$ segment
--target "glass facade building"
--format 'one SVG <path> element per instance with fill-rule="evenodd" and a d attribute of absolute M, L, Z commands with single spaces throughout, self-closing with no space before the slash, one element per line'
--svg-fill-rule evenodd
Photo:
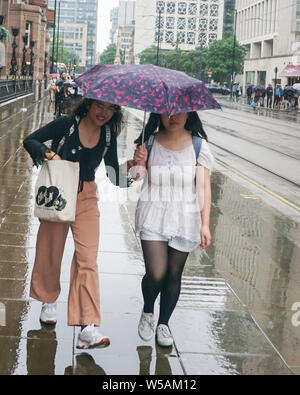
<path fill-rule="evenodd" d="M 96 61 L 97 18 L 98 6 L 98 0 L 64 0 L 60 2 L 60 16 L 59 20 L 60 26 L 60 37 L 64 39 L 64 46 L 75 51 L 80 57 L 83 66 L 91 67 Z M 54 10 L 55 0 L 49 0 L 48 7 Z M 58 7 L 59 1 L 57 1 L 56 10 L 56 30 L 58 26 Z"/>
<path fill-rule="evenodd" d="M 236 1 L 234 0 L 224 0 L 224 10 L 223 29 L 223 36 L 227 33 L 234 33 L 235 27 L 234 28 L 235 22 L 235 5 Z"/>

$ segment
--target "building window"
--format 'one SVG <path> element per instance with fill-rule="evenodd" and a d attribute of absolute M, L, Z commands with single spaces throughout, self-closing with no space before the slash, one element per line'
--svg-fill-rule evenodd
<path fill-rule="evenodd" d="M 174 29 L 175 27 L 175 18 L 173 17 L 167 17 L 166 20 L 166 28 L 169 29 Z"/>
<path fill-rule="evenodd" d="M 175 12 L 176 7 L 176 3 L 174 2 L 168 2 L 167 5 L 167 13 L 170 14 L 174 14 Z"/>
<path fill-rule="evenodd" d="M 177 35 L 177 42 L 180 43 L 185 43 L 185 32 L 181 31 L 182 32 L 178 32 Z"/>
<path fill-rule="evenodd" d="M 199 36 L 198 41 L 199 45 L 204 46 L 207 44 L 207 33 L 200 33 Z"/>
<path fill-rule="evenodd" d="M 200 4 L 200 16 L 208 16 L 208 4 Z"/>
<path fill-rule="evenodd" d="M 210 19 L 209 24 L 209 30 L 212 31 L 217 31 L 218 25 L 218 20 L 216 19 Z"/>
<path fill-rule="evenodd" d="M 214 16 L 217 17 L 218 15 L 218 5 L 215 4 L 211 4 L 210 9 L 210 16 Z"/>
<path fill-rule="evenodd" d="M 182 2 L 179 2 L 178 5 L 178 14 L 183 15 L 185 15 L 187 12 L 187 4 Z"/>
<path fill-rule="evenodd" d="M 155 42 L 158 42 L 158 37 L 159 37 L 159 41 L 162 42 L 163 40 L 163 32 L 160 32 L 159 36 L 158 35 L 158 31 L 156 31 L 155 34 Z"/>
<path fill-rule="evenodd" d="M 166 36 L 165 41 L 168 43 L 173 43 L 174 41 L 174 32 L 172 31 L 166 31 Z"/>
<path fill-rule="evenodd" d="M 193 32 L 188 32 L 187 35 L 187 44 L 191 44 L 191 45 L 195 44 L 195 33 Z"/>
<path fill-rule="evenodd" d="M 193 30 L 197 29 L 196 28 L 196 18 L 188 18 L 188 29 Z"/>
<path fill-rule="evenodd" d="M 197 4 L 195 3 L 190 3 L 188 9 L 189 16 L 190 15 L 196 15 L 197 11 Z"/>
<path fill-rule="evenodd" d="M 160 17 L 156 17 L 156 28 L 163 28 L 164 26 L 164 18 Z"/>
<path fill-rule="evenodd" d="M 209 39 L 208 40 L 209 44 L 210 44 L 217 39 L 217 34 L 213 33 L 210 33 L 209 35 Z"/>
<path fill-rule="evenodd" d="M 180 30 L 184 30 L 186 26 L 186 19 L 184 18 L 178 18 L 177 23 L 177 28 Z"/>
<path fill-rule="evenodd" d="M 164 1 L 157 1 L 156 4 L 156 11 L 157 13 L 162 12 L 162 14 L 165 10 L 165 5 Z"/>
<path fill-rule="evenodd" d="M 199 32 L 206 32 L 208 28 L 208 20 L 206 19 L 200 19 L 199 24 Z"/>
<path fill-rule="evenodd" d="M 31 22 L 26 22 L 25 30 L 26 42 L 26 48 L 29 48 L 30 44 L 31 36 Z"/>

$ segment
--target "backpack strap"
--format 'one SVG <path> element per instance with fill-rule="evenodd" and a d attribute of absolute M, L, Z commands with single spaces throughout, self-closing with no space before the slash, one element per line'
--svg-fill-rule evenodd
<path fill-rule="evenodd" d="M 146 141 L 145 146 L 147 150 L 147 159 L 148 157 L 147 161 L 148 160 L 150 155 L 154 140 L 155 135 L 151 135 L 149 139 Z"/>
<path fill-rule="evenodd" d="M 75 116 L 71 126 L 70 127 L 67 131 L 64 136 L 59 142 L 57 147 L 56 152 L 58 154 L 65 143 L 66 139 L 72 135 L 74 133 L 75 129 L 75 122 L 76 122 L 78 126 L 79 120 L 80 118 L 77 116 Z"/>
<path fill-rule="evenodd" d="M 108 149 L 109 149 L 111 141 L 111 131 L 109 126 L 107 125 L 105 125 L 106 135 L 106 143 L 105 147 L 102 157 L 103 159 L 105 155 L 106 154 Z"/>
<path fill-rule="evenodd" d="M 196 157 L 196 164 L 198 159 L 201 149 L 202 145 L 202 138 L 197 136 L 193 136 L 193 145 Z"/>

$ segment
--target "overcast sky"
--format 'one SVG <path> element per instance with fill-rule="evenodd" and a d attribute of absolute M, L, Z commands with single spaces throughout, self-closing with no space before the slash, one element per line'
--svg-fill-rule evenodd
<path fill-rule="evenodd" d="M 110 42 L 109 35 L 109 31 L 111 26 L 110 17 L 110 10 L 115 7 L 118 7 L 119 1 L 120 0 L 97 0 L 99 1 L 98 10 L 98 27 L 97 48 L 97 52 L 102 52 Z"/>

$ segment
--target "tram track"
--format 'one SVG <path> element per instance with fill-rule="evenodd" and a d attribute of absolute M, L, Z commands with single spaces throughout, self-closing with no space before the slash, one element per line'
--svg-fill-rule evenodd
<path fill-rule="evenodd" d="M 276 136 L 277 138 L 279 133 L 284 136 L 286 136 L 297 139 L 300 139 L 300 126 L 299 129 L 299 136 L 294 134 L 288 133 L 281 130 L 280 132 L 270 128 L 268 127 L 262 126 L 261 124 L 253 123 L 253 119 L 251 119 L 252 126 L 257 127 L 263 129 L 264 132 L 268 132 Z M 232 117 L 224 115 L 229 113 L 223 113 L 225 112 L 220 113 L 218 112 L 214 112 L 213 116 L 218 118 L 222 118 L 228 120 L 228 121 L 246 125 L 248 127 L 249 127 L 249 123 L 244 120 L 237 119 L 233 119 Z M 263 122 L 267 123 L 271 123 L 264 120 Z M 276 125 L 278 128 L 278 124 L 273 124 Z M 296 124 L 292 125 L 295 126 Z"/>
<path fill-rule="evenodd" d="M 203 121 L 203 124 L 220 132 L 231 135 L 232 137 L 255 144 L 257 144 L 257 140 L 245 137 L 237 134 L 234 130 L 218 126 L 215 125 L 207 122 L 208 121 Z M 300 160 L 300 157 L 296 157 L 276 149 L 275 149 L 260 142 L 259 145 L 269 150 L 291 158 L 296 160 Z"/>

